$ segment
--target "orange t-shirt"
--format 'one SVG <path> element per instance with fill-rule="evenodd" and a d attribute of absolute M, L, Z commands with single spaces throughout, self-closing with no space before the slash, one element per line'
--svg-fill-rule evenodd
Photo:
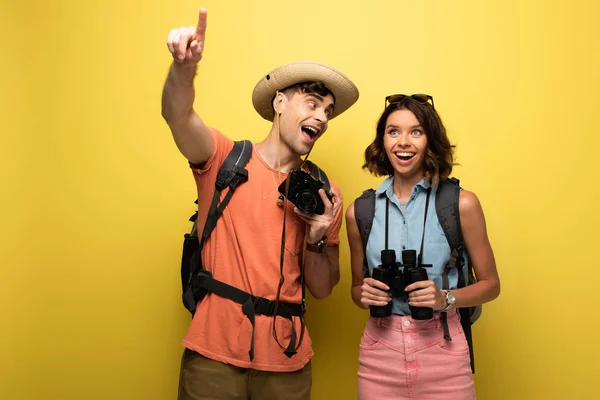
<path fill-rule="evenodd" d="M 217 223 L 216 227 L 206 241 L 202 253 L 203 266 L 217 279 L 253 295 L 275 300 L 280 277 L 280 257 L 284 209 L 277 205 L 279 180 L 277 171 L 267 165 L 253 148 L 252 155 L 246 167 L 250 179 L 238 187 Z M 254 359 L 250 362 L 249 353 L 251 342 L 252 325 L 241 309 L 241 305 L 228 299 L 209 293 L 199 305 L 183 342 L 184 346 L 214 360 L 244 368 L 281 372 L 295 371 L 304 367 L 313 355 L 310 336 L 306 330 L 301 345 L 296 355 L 288 358 L 275 340 L 272 333 L 273 316 L 256 315 L 255 324 Z M 300 278 L 300 261 L 306 224 L 294 213 L 292 204 L 287 201 L 286 234 L 283 272 L 285 280 L 281 290 L 280 301 L 300 304 L 302 297 Z M 233 147 L 233 142 L 211 127 L 214 143 L 213 153 L 202 168 L 191 166 L 198 190 L 198 227 L 201 234 L 214 193 L 214 184 L 220 167 Z M 288 347 L 291 331 L 291 323 L 288 319 L 277 317 L 277 337 L 282 347 Z M 329 245 L 338 245 L 342 216 L 342 206 L 327 233 Z M 300 318 L 294 317 L 298 338 L 300 333 Z M 339 188 L 331 181 L 331 186 L 340 194 Z M 227 193 L 227 189 L 222 192 L 221 199 Z M 283 181 L 288 175 L 281 173 Z"/>

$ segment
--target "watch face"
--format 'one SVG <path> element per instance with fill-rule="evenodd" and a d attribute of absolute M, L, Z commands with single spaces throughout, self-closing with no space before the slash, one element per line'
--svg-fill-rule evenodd
<path fill-rule="evenodd" d="M 448 304 L 454 305 L 453 304 L 455 303 L 455 299 L 454 295 L 450 292 L 447 292 L 447 298 Z"/>

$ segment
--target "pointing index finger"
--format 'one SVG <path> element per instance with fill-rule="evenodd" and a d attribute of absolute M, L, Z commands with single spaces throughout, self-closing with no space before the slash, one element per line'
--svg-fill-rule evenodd
<path fill-rule="evenodd" d="M 206 35 L 205 34 L 207 23 L 207 11 L 205 8 L 201 8 L 199 12 L 199 16 L 198 23 L 196 29 L 196 34 L 202 36 Z"/>

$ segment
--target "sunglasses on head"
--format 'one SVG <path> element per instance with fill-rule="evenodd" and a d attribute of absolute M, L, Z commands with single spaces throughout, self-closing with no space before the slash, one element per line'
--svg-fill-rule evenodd
<path fill-rule="evenodd" d="M 393 94 L 395 95 L 390 95 L 385 98 L 385 108 L 390 104 L 400 102 L 409 97 L 421 103 L 425 104 L 431 101 L 431 105 L 435 110 L 434 104 L 433 97 L 429 95 L 425 94 L 414 94 L 410 95 L 400 94 Z"/>

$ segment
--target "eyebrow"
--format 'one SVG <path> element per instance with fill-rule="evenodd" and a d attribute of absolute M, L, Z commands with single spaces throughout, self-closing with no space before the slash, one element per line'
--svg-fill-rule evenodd
<path fill-rule="evenodd" d="M 395 125 L 391 124 L 393 125 L 390 125 L 386 126 L 386 129 L 391 128 L 400 128 L 399 126 Z M 422 130 L 422 126 L 419 124 L 413 126 L 411 126 L 410 129 L 412 129 L 421 128 Z"/>

